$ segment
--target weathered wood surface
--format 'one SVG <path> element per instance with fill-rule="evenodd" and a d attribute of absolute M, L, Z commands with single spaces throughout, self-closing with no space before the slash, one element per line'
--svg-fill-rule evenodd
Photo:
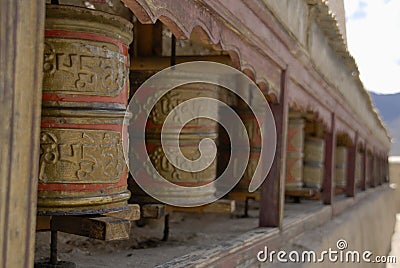
<path fill-rule="evenodd" d="M 131 225 L 129 220 L 119 218 L 111 217 L 92 217 L 92 218 L 81 216 L 53 216 L 51 222 L 51 229 L 54 231 L 58 231 L 106 241 L 120 240 L 129 238 L 130 229 Z"/>
<path fill-rule="evenodd" d="M 105 213 L 102 215 L 106 216 L 123 219 L 131 221 L 135 221 L 140 219 L 140 206 L 137 204 L 128 204 L 128 205 L 127 209 L 123 210 L 124 211 L 114 212 Z"/>
<path fill-rule="evenodd" d="M 171 61 L 170 57 L 132 57 L 131 60 L 130 70 L 135 71 L 161 70 L 165 68 L 170 67 L 170 61 Z M 218 56 L 214 55 L 210 56 L 207 55 L 203 56 L 176 56 L 175 60 L 177 65 L 178 64 L 193 61 L 209 61 L 221 63 L 228 65 L 231 65 L 231 61 L 229 56 L 225 55 Z"/>
<path fill-rule="evenodd" d="M 349 197 L 354 197 L 356 193 L 356 168 L 357 162 L 358 142 L 358 134 L 357 132 L 355 136 L 354 144 L 353 146 L 349 148 L 348 155 L 348 163 L 347 176 L 346 195 Z"/>
<path fill-rule="evenodd" d="M 277 141 L 275 157 L 269 173 L 265 181 L 261 186 L 260 195 L 260 204 L 259 227 L 281 227 L 283 222 L 284 200 L 285 173 L 286 171 L 286 155 L 287 129 L 289 108 L 287 101 L 287 90 L 286 90 L 288 75 L 287 70 L 283 70 L 281 76 L 281 89 L 280 102 L 277 104 L 272 104 L 271 109 L 275 120 Z"/>
<path fill-rule="evenodd" d="M 323 204 L 332 204 L 334 199 L 335 191 L 334 187 L 335 171 L 335 160 L 336 138 L 336 117 L 335 113 L 332 113 L 331 118 L 330 132 L 326 134 L 325 140 L 326 145 L 325 156 L 325 176 L 323 184 Z"/>
<path fill-rule="evenodd" d="M 36 219 L 36 231 L 49 231 L 50 229 L 50 222 L 52 217 L 50 216 L 37 216 Z"/>
<path fill-rule="evenodd" d="M 0 267 L 33 267 L 34 232 L 35 228 L 37 176 L 38 172 L 40 113 L 41 96 L 44 23 L 44 9 L 45 1 L 37 0 L 28 1 L 20 0 L 0 0 L 0 121 L 1 125 L 0 134 L 0 251 Z"/>
<path fill-rule="evenodd" d="M 120 219 L 131 221 L 136 221 L 140 219 L 140 206 L 136 204 L 129 204 L 127 209 L 123 210 L 123 211 L 104 213 L 103 216 L 107 217 L 116 218 L 117 220 Z M 50 231 L 51 229 L 51 222 L 52 216 L 37 216 L 36 221 L 36 231 Z M 65 218 L 66 222 L 69 218 Z M 74 221 L 71 222 L 74 223 Z"/>
<path fill-rule="evenodd" d="M 141 206 L 141 215 L 142 219 L 146 219 L 144 218 L 151 219 L 159 219 L 165 216 L 167 213 L 166 205 L 162 204 L 147 204 Z"/>
<path fill-rule="evenodd" d="M 236 207 L 235 202 L 234 200 L 227 200 L 221 199 L 209 204 L 201 206 L 193 207 L 185 207 L 167 206 L 167 210 L 171 212 L 179 212 L 198 213 L 224 213 L 229 214 L 234 212 Z"/>

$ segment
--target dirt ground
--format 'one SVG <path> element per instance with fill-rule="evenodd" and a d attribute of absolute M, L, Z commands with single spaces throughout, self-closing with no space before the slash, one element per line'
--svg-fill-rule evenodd
<path fill-rule="evenodd" d="M 237 203 L 236 212 L 230 215 L 221 214 L 172 213 L 170 217 L 170 235 L 168 241 L 161 241 L 163 234 L 163 220 L 151 220 L 143 227 L 138 227 L 134 222 L 132 226 L 130 240 L 108 242 L 62 233 L 58 234 L 58 256 L 60 260 L 74 262 L 79 267 L 142 267 L 153 267 L 194 251 L 207 248 L 233 238 L 239 234 L 258 227 L 258 203 L 250 201 L 252 208 L 249 212 L 250 218 L 242 218 L 243 210 L 243 204 Z M 36 234 L 35 261 L 42 261 L 48 259 L 50 248 L 50 232 L 41 232 Z"/>

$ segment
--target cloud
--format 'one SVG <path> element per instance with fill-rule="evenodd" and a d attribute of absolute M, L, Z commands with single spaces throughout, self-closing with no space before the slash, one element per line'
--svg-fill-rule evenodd
<path fill-rule="evenodd" d="M 355 58 L 359 68 L 361 79 L 368 90 L 383 93 L 394 93 L 400 91 L 400 30 L 400 1 L 370 0 L 357 1 L 351 0 L 345 0 L 346 13 L 351 15 L 356 14 L 361 11 L 365 13 L 364 17 L 360 18 L 360 13 L 357 19 L 348 17 L 346 22 L 348 46 L 351 53 Z"/>
<path fill-rule="evenodd" d="M 348 20 L 356 20 L 366 18 L 367 15 L 366 10 L 368 3 L 364 1 L 358 1 L 357 6 L 355 9 L 353 6 L 354 10 L 349 10 L 349 14 Z M 355 2 L 354 0 L 353 3 Z"/>
<path fill-rule="evenodd" d="M 355 20 L 365 18 L 367 15 L 365 11 L 362 10 L 358 10 L 352 14 L 349 18 L 350 19 Z"/>

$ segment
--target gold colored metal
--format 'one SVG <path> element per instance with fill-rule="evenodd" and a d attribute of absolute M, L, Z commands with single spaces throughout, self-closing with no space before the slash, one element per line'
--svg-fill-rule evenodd
<path fill-rule="evenodd" d="M 286 170 L 286 180 L 285 185 L 286 189 L 301 188 L 303 185 L 303 163 L 304 137 L 305 133 L 304 132 L 305 121 L 300 114 L 294 116 L 292 113 L 289 117 L 288 128 L 287 147 Z"/>
<path fill-rule="evenodd" d="M 37 210 L 39 215 L 64 215 L 95 214 L 126 209 L 130 193 L 127 189 L 127 169 L 123 151 L 128 143 L 122 139 L 123 133 L 128 130 L 123 125 L 129 90 L 129 59 L 128 50 L 133 35 L 131 23 L 123 18 L 101 11 L 67 5 L 47 5 L 46 9 L 43 88 L 40 151 L 39 176 Z"/>
<path fill-rule="evenodd" d="M 41 151 L 39 169 L 39 183 L 113 183 L 118 182 L 125 169 L 125 163 L 123 153 L 122 138 L 120 133 L 116 131 L 109 131 L 70 129 L 56 129 L 42 128 L 41 135 Z"/>
<path fill-rule="evenodd" d="M 203 118 L 196 118 L 195 114 L 201 114 L 202 110 L 196 111 L 194 106 L 186 110 L 178 110 L 177 116 L 173 118 L 172 124 L 165 131 L 164 136 L 166 140 L 166 146 L 162 149 L 161 140 L 161 132 L 163 124 L 168 114 L 180 104 L 187 100 L 200 97 L 218 98 L 219 91 L 219 87 L 211 84 L 186 84 L 173 89 L 163 96 L 156 104 L 151 111 L 146 128 L 146 145 L 149 157 L 153 165 L 162 177 L 171 182 L 178 185 L 188 187 L 187 196 L 179 197 L 195 200 L 207 199 L 215 194 L 216 189 L 213 182 L 216 178 L 217 170 L 217 159 L 208 159 L 213 156 L 213 150 L 214 146 L 204 147 L 203 157 L 206 163 L 212 163 L 204 169 L 198 172 L 194 172 L 186 171 L 175 166 L 168 161 L 164 150 L 169 150 L 170 155 L 178 155 L 174 150 L 179 150 L 187 159 L 194 160 L 198 159 L 200 155 L 198 148 L 200 141 L 205 138 L 209 138 L 216 141 L 218 134 L 218 123 L 212 120 Z M 155 202 L 155 200 L 146 195 L 133 181 L 129 186 L 133 196 L 130 202 Z M 189 122 L 181 129 L 179 124 L 183 123 L 179 114 L 193 114 L 194 119 Z M 175 195 L 174 188 L 168 188 L 159 189 L 159 195 L 164 195 L 170 198 Z M 211 103 L 199 108 L 213 112 L 218 116 L 218 106 Z M 176 133 L 179 133 L 179 148 L 174 148 L 169 141 L 177 137 Z M 184 168 L 184 164 L 177 161 L 178 166 Z M 197 186 L 205 186 L 201 189 L 195 188 Z"/>
<path fill-rule="evenodd" d="M 344 146 L 337 146 L 336 149 L 335 161 L 336 165 L 335 174 L 335 185 L 339 187 L 344 187 L 346 186 L 347 178 L 347 166 L 348 152 L 348 148 Z"/>
<path fill-rule="evenodd" d="M 127 57 L 121 54 L 117 45 L 95 41 L 81 40 L 78 42 L 74 39 L 65 39 L 46 37 L 45 46 L 43 71 L 44 69 L 43 89 L 43 93 L 54 93 L 77 94 L 104 96 L 115 96 L 119 94 L 125 86 L 125 82 L 129 71 L 126 65 Z"/>
<path fill-rule="evenodd" d="M 325 150 L 325 142 L 323 139 L 311 137 L 306 137 L 305 141 L 304 150 L 304 158 L 303 177 L 304 185 L 307 187 L 321 189 L 323 181 L 324 175 Z"/>

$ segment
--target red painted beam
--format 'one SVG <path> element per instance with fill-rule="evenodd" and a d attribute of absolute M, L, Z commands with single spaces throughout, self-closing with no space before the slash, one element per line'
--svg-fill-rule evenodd
<path fill-rule="evenodd" d="M 323 203 L 328 205 L 333 203 L 334 199 L 335 191 L 334 187 L 335 165 L 336 140 L 336 117 L 335 113 L 331 113 L 331 128 L 330 133 L 327 133 L 325 137 L 326 146 L 325 155 L 325 178 L 323 184 Z"/>
<path fill-rule="evenodd" d="M 262 227 L 281 227 L 283 222 L 284 196 L 286 155 L 286 142 L 288 117 L 287 88 L 286 90 L 287 80 L 287 70 L 283 70 L 281 77 L 281 89 L 280 102 L 276 104 L 271 104 L 271 109 L 273 113 L 276 125 L 277 143 L 275 158 L 270 171 L 266 179 L 261 187 L 260 198 L 260 203 L 259 226 Z"/>

